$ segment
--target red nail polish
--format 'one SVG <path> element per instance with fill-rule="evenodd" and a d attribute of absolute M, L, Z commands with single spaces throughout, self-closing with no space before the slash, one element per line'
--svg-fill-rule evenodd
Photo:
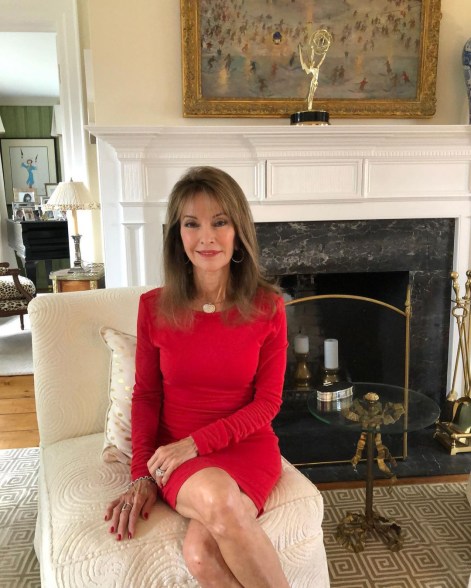
<path fill-rule="evenodd" d="M 109 532 L 112 533 L 114 533 L 114 526 L 111 527 Z"/>
<path fill-rule="evenodd" d="M 118 534 L 117 536 L 117 540 L 120 541 L 121 541 L 121 534 Z"/>
<path fill-rule="evenodd" d="M 146 519 L 147 520 L 149 516 L 150 515 L 146 512 L 145 514 L 144 512 L 144 519 Z"/>
<path fill-rule="evenodd" d="M 129 531 L 128 535 L 128 539 L 132 539 L 132 535 Z"/>

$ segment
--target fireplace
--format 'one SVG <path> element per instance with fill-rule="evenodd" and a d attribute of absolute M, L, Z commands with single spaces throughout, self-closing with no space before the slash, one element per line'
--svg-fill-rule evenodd
<path fill-rule="evenodd" d="M 262 257 L 267 270 L 275 275 L 379 274 L 405 272 L 412 288 L 413 385 L 442 403 L 451 382 L 457 339 L 453 323 L 448 337 L 450 302 L 449 270 L 457 270 L 462 277 L 470 266 L 471 217 L 470 198 L 471 127 L 466 126 L 404 125 L 349 126 L 335 125 L 318 128 L 290 127 L 283 124 L 226 126 L 204 126 L 187 123 L 180 127 L 110 128 L 88 128 L 97 138 L 107 287 L 161 283 L 162 226 L 165 218 L 166 200 L 174 183 L 189 166 L 206 164 L 221 167 L 235 177 L 248 197 L 262 245 Z"/>
<path fill-rule="evenodd" d="M 404 309 L 406 286 L 410 286 L 411 292 L 410 387 L 432 397 L 440 406 L 444 403 L 447 383 L 447 373 L 451 284 L 449 276 L 453 266 L 453 246 L 455 235 L 455 220 L 448 218 L 436 219 L 407 219 L 328 222 L 256 223 L 262 262 L 268 274 L 280 278 L 282 285 L 294 284 L 293 275 L 303 275 L 302 291 L 299 284 L 293 291 L 295 296 L 318 294 L 355 294 L 379 299 Z M 388 371 L 389 380 L 370 378 L 366 380 L 401 384 L 401 379 Z M 365 328 L 365 344 L 371 338 L 379 344 L 380 340 Z M 374 374 L 377 378 L 383 375 L 375 369 Z M 310 274 L 313 278 L 311 288 L 308 279 Z"/>

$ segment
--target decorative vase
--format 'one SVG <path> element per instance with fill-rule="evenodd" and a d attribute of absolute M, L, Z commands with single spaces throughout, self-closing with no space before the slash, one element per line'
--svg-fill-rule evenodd
<path fill-rule="evenodd" d="M 469 123 L 471 124 L 471 37 L 466 42 L 463 48 L 462 59 L 463 69 L 465 81 L 468 97 L 469 119 Z"/>

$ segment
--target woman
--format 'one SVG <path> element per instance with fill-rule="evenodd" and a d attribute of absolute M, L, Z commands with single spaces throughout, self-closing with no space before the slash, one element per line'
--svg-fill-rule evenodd
<path fill-rule="evenodd" d="M 117 533 L 117 539 L 134 536 L 138 516 L 146 518 L 158 496 L 190 521 L 183 548 L 184 557 L 190 572 L 203 587 L 288 587 L 276 551 L 256 520 L 281 472 L 280 451 L 270 423 L 279 410 L 286 362 L 286 321 L 283 302 L 276 288 L 263 279 L 260 272 L 255 231 L 248 203 L 239 185 L 225 172 L 211 167 L 191 168 L 175 185 L 169 200 L 164 243 L 165 287 L 143 294 L 139 306 L 136 363 L 136 380 L 132 402 L 132 482 L 125 493 L 108 506 L 105 519 L 111 521 L 110 532 Z"/>

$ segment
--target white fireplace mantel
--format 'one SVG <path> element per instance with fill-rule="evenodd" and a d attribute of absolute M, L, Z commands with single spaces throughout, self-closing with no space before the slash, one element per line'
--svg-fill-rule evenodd
<path fill-rule="evenodd" d="M 99 175 L 102 208 L 106 277 L 109 287 L 161 283 L 162 230 L 167 198 L 175 182 L 189 166 L 210 165 L 221 167 L 235 177 L 246 193 L 256 222 L 409 218 L 456 218 L 455 269 L 463 274 L 470 267 L 471 126 L 402 125 L 305 127 L 277 126 L 192 126 L 171 127 L 87 127 L 98 139 Z"/>

